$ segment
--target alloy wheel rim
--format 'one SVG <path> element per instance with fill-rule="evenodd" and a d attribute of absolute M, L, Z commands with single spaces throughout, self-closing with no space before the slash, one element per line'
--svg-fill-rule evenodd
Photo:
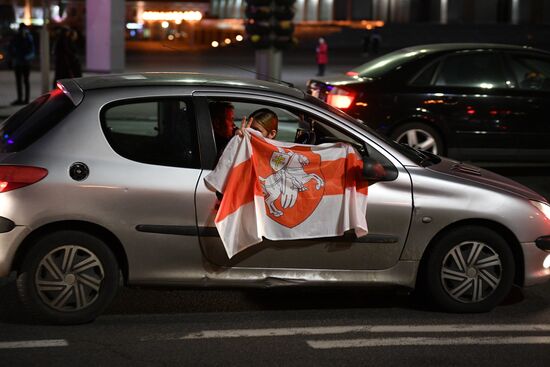
<path fill-rule="evenodd" d="M 411 129 L 404 132 L 397 137 L 396 141 L 399 143 L 403 143 L 408 145 L 416 149 L 430 152 L 434 154 L 438 154 L 438 151 L 436 141 L 433 135 L 424 130 L 420 129 Z"/>
<path fill-rule="evenodd" d="M 102 264 L 95 254 L 83 247 L 74 245 L 69 245 L 56 248 L 43 257 L 38 266 L 35 276 L 35 283 L 39 296 L 46 305 L 58 311 L 71 312 L 82 310 L 95 302 L 99 295 L 102 281 L 105 273 Z"/>
<path fill-rule="evenodd" d="M 489 297 L 494 293 L 501 281 L 502 277 L 502 263 L 498 254 L 488 245 L 484 243 L 475 241 L 465 241 L 455 246 L 448 252 L 443 261 L 441 272 L 441 280 L 446 293 L 455 300 L 462 303 L 478 303 Z"/>

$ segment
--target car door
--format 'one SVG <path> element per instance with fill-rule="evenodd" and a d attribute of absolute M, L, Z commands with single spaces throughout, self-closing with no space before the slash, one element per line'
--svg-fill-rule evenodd
<path fill-rule="evenodd" d="M 178 278 L 187 271 L 186 263 L 194 243 L 198 246 L 194 208 L 194 198 L 195 188 L 201 172 L 201 166 L 196 131 L 196 122 L 190 97 L 176 97 L 167 96 L 115 100 L 105 104 L 100 113 L 103 132 L 110 147 L 116 154 L 110 152 L 110 158 L 106 159 L 100 155 L 92 158 L 103 172 L 95 176 L 95 181 L 87 180 L 88 187 L 94 187 L 95 195 L 87 195 L 92 202 L 79 204 L 88 207 L 97 214 L 104 211 L 103 220 L 116 227 L 122 243 L 129 244 L 125 249 L 130 263 L 129 274 L 131 281 L 156 278 Z"/>
<path fill-rule="evenodd" d="M 490 50 L 464 50 L 446 56 L 436 62 L 437 67 L 425 70 L 435 72 L 429 81 L 430 87 L 413 86 L 418 90 L 429 92 L 425 101 L 426 108 L 430 110 L 437 120 L 443 122 L 445 129 L 452 138 L 452 144 L 449 155 L 466 159 L 492 159 L 496 157 L 513 157 L 516 151 L 517 127 L 517 119 L 509 114 L 510 108 L 510 92 L 513 82 L 507 78 L 503 66 L 501 54 Z"/>
<path fill-rule="evenodd" d="M 210 262 L 219 266 L 230 267 L 255 268 L 351 270 L 386 269 L 397 263 L 407 238 L 412 212 L 412 199 L 410 177 L 404 168 L 394 158 L 387 158 L 373 146 L 368 147 L 373 156 L 377 155 L 395 170 L 395 177 L 391 181 L 375 183 L 369 187 L 367 219 L 369 234 L 363 238 L 357 239 L 354 234 L 328 238 L 286 241 L 273 241 L 265 239 L 262 243 L 252 246 L 229 260 L 214 224 L 218 199 L 215 193 L 205 186 L 203 178 L 212 171 L 205 169 L 198 183 L 196 193 L 196 213 L 201 245 L 205 258 Z M 203 92 L 195 95 L 200 128 L 209 127 L 199 135 L 205 138 L 210 136 L 209 144 L 213 151 L 212 132 L 209 119 L 208 102 L 205 97 L 217 97 L 232 101 L 236 100 L 277 110 L 280 117 L 286 111 L 289 116 L 308 115 L 324 123 L 330 128 L 346 131 L 351 141 L 359 141 L 360 137 L 357 132 L 347 130 L 342 122 L 326 112 L 316 110 L 313 106 L 269 96 L 236 95 Z M 284 118 L 279 123 L 280 136 L 294 136 L 291 118 Z M 201 141 L 201 150 L 208 144 Z M 296 121 L 294 129 L 299 125 Z"/>

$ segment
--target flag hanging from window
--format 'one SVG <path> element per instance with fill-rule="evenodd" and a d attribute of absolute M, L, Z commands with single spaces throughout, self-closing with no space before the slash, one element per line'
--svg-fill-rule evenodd
<path fill-rule="evenodd" d="M 306 145 L 286 143 L 268 139 L 252 129 L 248 129 L 243 137 L 235 136 L 226 147 L 214 171 L 204 178 L 207 186 L 224 194 L 215 219 L 215 223 L 229 258 L 249 247 L 262 241 L 262 237 L 272 240 L 302 239 L 339 236 L 353 228 L 357 237 L 365 236 L 368 232 L 366 218 L 368 183 L 362 179 L 362 158 L 350 144 L 336 143 L 316 145 Z"/>

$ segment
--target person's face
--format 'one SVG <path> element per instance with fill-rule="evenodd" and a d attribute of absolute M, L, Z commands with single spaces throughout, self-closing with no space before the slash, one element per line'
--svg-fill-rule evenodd
<path fill-rule="evenodd" d="M 250 127 L 255 130 L 259 132 L 265 137 L 271 139 L 275 138 L 277 131 L 275 130 L 268 131 L 266 128 L 257 122 L 255 121 L 253 121 Z"/>
<path fill-rule="evenodd" d="M 223 118 L 218 118 L 213 121 L 215 132 L 218 136 L 230 137 L 233 135 L 234 121 L 234 110 L 231 108 L 226 108 Z"/>

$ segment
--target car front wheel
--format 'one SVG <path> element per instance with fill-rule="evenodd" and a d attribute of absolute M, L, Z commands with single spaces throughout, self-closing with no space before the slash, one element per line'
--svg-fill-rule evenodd
<path fill-rule="evenodd" d="M 48 323 L 59 324 L 77 324 L 93 321 L 112 301 L 118 289 L 119 275 L 119 269 L 114 255 L 103 241 L 89 234 L 75 231 L 60 231 L 45 235 L 37 241 L 24 258 L 17 281 L 18 292 L 22 302 L 35 318 Z"/>
<path fill-rule="evenodd" d="M 425 274 L 428 290 L 434 300 L 439 306 L 448 311 L 461 313 L 474 312 L 486 312 L 498 305 L 510 292 L 514 278 L 515 266 L 511 249 L 505 240 L 495 232 L 487 228 L 474 226 L 468 226 L 456 229 L 441 237 L 430 250 L 426 264 Z"/>
<path fill-rule="evenodd" d="M 397 128 L 391 135 L 391 139 L 401 144 L 401 143 L 406 144 L 414 148 L 443 156 L 445 147 L 444 148 L 443 140 L 438 132 L 431 127 L 423 123 L 414 122 L 405 124 Z"/>

